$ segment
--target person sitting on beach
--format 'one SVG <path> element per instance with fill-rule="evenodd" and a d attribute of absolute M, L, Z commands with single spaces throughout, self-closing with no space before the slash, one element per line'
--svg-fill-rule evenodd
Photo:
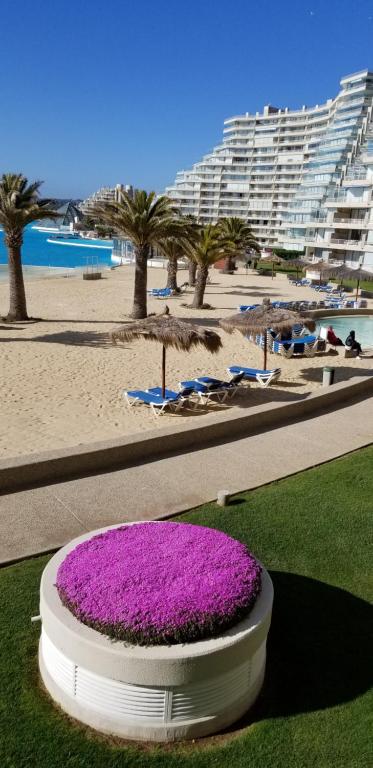
<path fill-rule="evenodd" d="M 348 350 L 352 351 L 357 352 L 357 356 L 359 359 L 360 353 L 361 355 L 362 349 L 360 344 L 355 338 L 355 331 L 351 330 L 345 342 L 345 348 Z"/>
<path fill-rule="evenodd" d="M 283 343 L 283 341 L 287 341 L 292 339 L 292 329 L 288 329 L 283 331 L 280 336 L 280 339 Z M 290 349 L 290 344 L 283 344 L 283 348 L 286 350 Z"/>
<path fill-rule="evenodd" d="M 343 345 L 343 344 L 342 340 L 338 337 L 336 335 L 332 326 L 329 326 L 327 330 L 327 342 L 333 346 L 339 346 Z"/>

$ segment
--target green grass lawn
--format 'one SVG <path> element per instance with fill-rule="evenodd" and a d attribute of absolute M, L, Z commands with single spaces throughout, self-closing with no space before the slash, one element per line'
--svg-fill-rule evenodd
<path fill-rule="evenodd" d="M 334 462 L 252 492 L 240 494 L 226 510 L 209 503 L 178 518 L 220 529 L 246 543 L 270 570 L 275 590 L 274 612 L 269 644 L 266 682 L 259 700 L 247 722 L 242 723 L 225 738 L 188 746 L 139 748 L 135 746 L 114 744 L 75 724 L 54 708 L 38 685 L 37 648 L 40 625 L 30 623 L 30 616 L 38 612 L 39 577 L 49 557 L 40 557 L 0 570 L 0 768 L 180 768 L 341 768 L 366 768 L 373 765 L 372 722 L 373 701 L 369 693 L 369 682 L 372 678 L 372 618 L 369 601 L 372 597 L 370 575 L 372 562 L 369 547 L 373 501 L 373 446 Z"/>
<path fill-rule="evenodd" d="M 289 264 L 278 264 L 274 263 L 273 265 L 275 273 L 282 273 L 293 274 L 296 278 L 297 273 L 298 274 L 299 279 L 304 278 L 305 274 L 299 268 L 298 273 L 296 269 Z M 354 295 L 356 292 L 356 280 L 350 279 L 343 279 L 343 288 L 350 288 L 350 292 Z M 366 280 L 359 283 L 359 295 L 361 290 L 373 292 L 373 281 Z M 272 263 L 269 259 L 264 262 L 259 262 L 257 267 L 258 271 L 268 270 L 272 270 Z M 341 280 L 330 278 L 331 279 L 326 278 L 321 282 L 339 284 Z"/>

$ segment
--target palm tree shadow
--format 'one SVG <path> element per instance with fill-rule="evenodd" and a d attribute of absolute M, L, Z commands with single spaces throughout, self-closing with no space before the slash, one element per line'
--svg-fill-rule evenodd
<path fill-rule="evenodd" d="M 268 288 L 260 290 L 253 290 L 250 286 L 246 290 L 240 291 L 235 290 L 225 291 L 225 295 L 243 296 L 246 298 L 258 297 L 261 298 L 271 294 L 275 294 L 278 295 L 278 291 Z"/>
<path fill-rule="evenodd" d="M 230 730 L 236 731 L 254 721 L 283 717 L 330 708 L 355 699 L 370 689 L 373 682 L 373 671 L 371 663 L 371 651 L 373 643 L 373 612 L 368 602 L 344 590 L 316 580 L 292 573 L 274 571 L 270 572 L 274 587 L 274 607 L 267 651 L 267 666 L 264 686 L 255 707 Z"/>
<path fill-rule="evenodd" d="M 88 331 L 62 331 L 52 334 L 47 334 L 34 337 L 28 340 L 33 342 L 56 343 L 72 346 L 77 346 L 103 348 L 113 347 L 113 344 L 108 333 L 104 332 L 100 333 Z"/>

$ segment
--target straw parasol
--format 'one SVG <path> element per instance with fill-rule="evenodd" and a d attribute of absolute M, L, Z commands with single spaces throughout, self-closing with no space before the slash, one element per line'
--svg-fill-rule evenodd
<path fill-rule="evenodd" d="M 274 264 L 280 264 L 285 263 L 286 260 L 276 254 L 271 254 L 273 255 L 264 256 L 262 259 L 263 263 L 266 262 L 271 263 L 272 275 L 272 280 L 274 276 Z"/>
<path fill-rule="evenodd" d="M 290 330 L 296 323 L 302 323 L 312 331 L 316 328 L 315 320 L 306 316 L 302 313 L 295 312 L 287 309 L 276 308 L 272 306 L 268 298 L 263 300 L 262 305 L 252 310 L 234 315 L 224 319 L 220 320 L 221 327 L 231 334 L 235 329 L 240 331 L 244 335 L 261 333 L 259 334 L 264 334 L 264 349 L 263 368 L 266 369 L 267 363 L 267 333 L 268 329 L 272 329 L 276 331 Z"/>
<path fill-rule="evenodd" d="M 293 258 L 295 259 L 290 259 L 286 260 L 287 264 L 292 267 L 296 267 L 297 281 L 298 279 L 299 271 L 304 271 L 309 265 L 310 267 L 310 262 L 305 260 L 306 259 L 298 258 Z"/>
<path fill-rule="evenodd" d="M 110 333 L 113 343 L 132 341 L 138 339 L 145 339 L 149 341 L 156 341 L 162 344 L 162 396 L 165 397 L 166 348 L 171 347 L 181 351 L 189 351 L 192 347 L 200 345 L 204 347 L 211 353 L 216 353 L 222 346 L 221 338 L 216 332 L 197 327 L 190 323 L 170 315 L 168 305 L 163 313 L 149 316 L 142 320 L 127 323 Z"/>
<path fill-rule="evenodd" d="M 369 281 L 373 281 L 373 273 L 363 269 L 360 267 L 356 268 L 352 268 L 345 265 L 340 265 L 342 266 L 332 268 L 331 276 L 340 278 L 342 282 L 345 279 L 352 279 L 357 281 L 356 290 L 356 301 L 358 298 L 358 294 L 360 282 L 363 280 Z"/>
<path fill-rule="evenodd" d="M 286 260 L 278 255 L 277 254 L 273 254 L 270 258 L 270 259 L 272 263 L 272 280 L 274 277 L 274 264 L 281 264 L 285 263 Z"/>
<path fill-rule="evenodd" d="M 336 267 L 327 262 L 323 261 L 313 262 L 308 264 L 308 268 L 313 270 L 319 273 L 319 286 L 321 283 L 321 279 L 327 277 L 331 277 L 335 271 Z"/>

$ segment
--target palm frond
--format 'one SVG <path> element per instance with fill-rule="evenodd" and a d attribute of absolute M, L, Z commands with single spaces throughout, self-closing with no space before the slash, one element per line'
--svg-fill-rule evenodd
<path fill-rule="evenodd" d="M 22 231 L 31 222 L 47 218 L 52 219 L 56 219 L 59 215 L 55 209 L 47 206 L 47 204 L 39 199 L 39 191 L 42 181 L 36 181 L 30 184 L 25 176 L 18 174 L 4 173 L 0 180 L 0 222 L 6 234 Z"/>
<path fill-rule="evenodd" d="M 148 193 L 142 190 L 137 190 L 132 198 L 125 190 L 121 192 L 118 200 L 100 204 L 95 206 L 92 215 L 96 222 L 110 226 L 117 235 L 130 239 L 135 246 L 142 247 L 156 245 L 170 237 L 183 237 L 187 230 L 185 223 L 175 211 L 170 200 L 166 196 L 156 197 L 154 192 Z"/>

